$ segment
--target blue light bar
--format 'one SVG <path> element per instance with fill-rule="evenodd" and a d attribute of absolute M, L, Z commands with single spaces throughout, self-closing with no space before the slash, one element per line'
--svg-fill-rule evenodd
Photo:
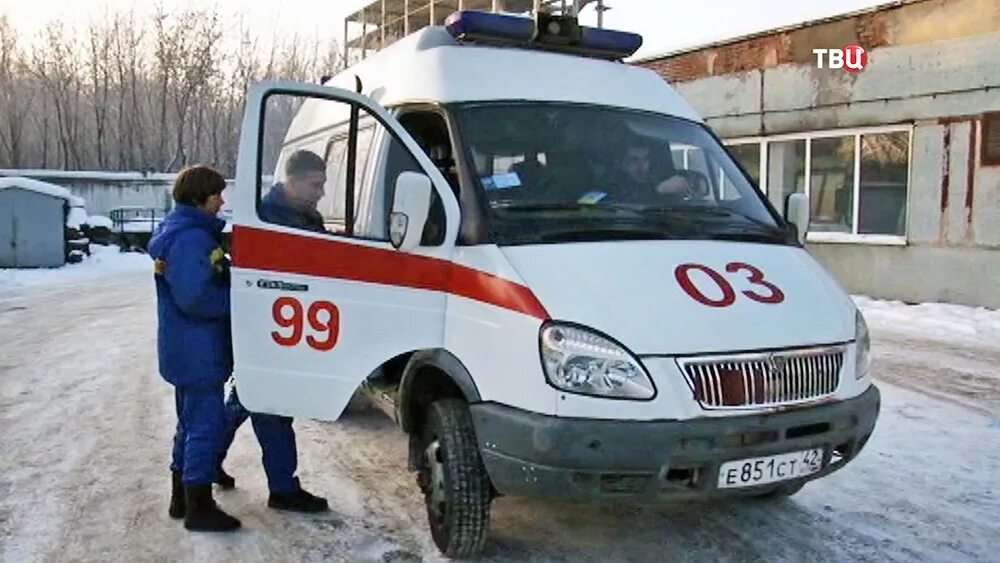
<path fill-rule="evenodd" d="M 458 40 L 503 40 L 521 43 L 531 41 L 534 34 L 534 22 L 530 19 L 515 16 L 479 11 L 468 10 L 453 13 L 447 18 L 444 25 L 449 33 Z"/>
<path fill-rule="evenodd" d="M 597 28 L 583 27 L 583 38 L 580 44 L 586 48 L 601 51 L 620 53 L 623 58 L 630 56 L 640 48 L 643 42 L 642 36 L 634 33 Z"/>
<path fill-rule="evenodd" d="M 530 18 L 481 11 L 468 10 L 453 13 L 445 20 L 445 28 L 455 40 L 491 44 L 496 44 L 590 56 L 615 60 L 631 56 L 641 47 L 643 40 L 641 36 L 634 33 L 579 26 L 580 35 L 576 38 L 551 34 L 534 20 Z"/>

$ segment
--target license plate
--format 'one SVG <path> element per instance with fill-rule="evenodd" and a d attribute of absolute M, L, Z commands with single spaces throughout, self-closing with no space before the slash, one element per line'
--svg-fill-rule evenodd
<path fill-rule="evenodd" d="M 771 456 L 744 459 L 726 462 L 720 465 L 718 489 L 749 487 L 771 483 L 809 475 L 822 470 L 823 448 L 814 449 Z"/>

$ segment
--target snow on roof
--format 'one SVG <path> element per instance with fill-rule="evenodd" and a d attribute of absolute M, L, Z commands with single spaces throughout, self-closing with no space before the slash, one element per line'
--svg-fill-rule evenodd
<path fill-rule="evenodd" d="M 18 188 L 72 201 L 73 197 L 68 189 L 49 183 L 22 177 L 9 177 L 5 178 L 0 178 L 0 189 L 13 188 Z"/>

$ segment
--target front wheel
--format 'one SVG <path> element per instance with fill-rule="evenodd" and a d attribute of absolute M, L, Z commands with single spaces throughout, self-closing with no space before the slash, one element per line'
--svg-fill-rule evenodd
<path fill-rule="evenodd" d="M 483 549 L 487 535 L 491 497 L 491 483 L 480 456 L 471 416 L 466 403 L 459 399 L 444 399 L 432 403 L 429 408 L 421 442 L 422 450 L 418 478 L 425 500 L 433 540 L 442 553 L 453 558 L 475 555 Z"/>

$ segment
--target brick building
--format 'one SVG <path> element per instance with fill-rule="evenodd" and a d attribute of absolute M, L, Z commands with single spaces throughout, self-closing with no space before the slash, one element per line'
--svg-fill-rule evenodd
<path fill-rule="evenodd" d="M 851 292 L 907 301 L 942 301 L 1000 308 L 1000 0 L 902 0 L 862 11 L 635 61 L 661 74 L 699 111 L 779 209 L 790 191 L 807 192 L 811 201 L 810 249 Z M 858 43 L 867 51 L 867 65 L 859 72 L 818 66 L 814 49 L 840 48 Z"/>

